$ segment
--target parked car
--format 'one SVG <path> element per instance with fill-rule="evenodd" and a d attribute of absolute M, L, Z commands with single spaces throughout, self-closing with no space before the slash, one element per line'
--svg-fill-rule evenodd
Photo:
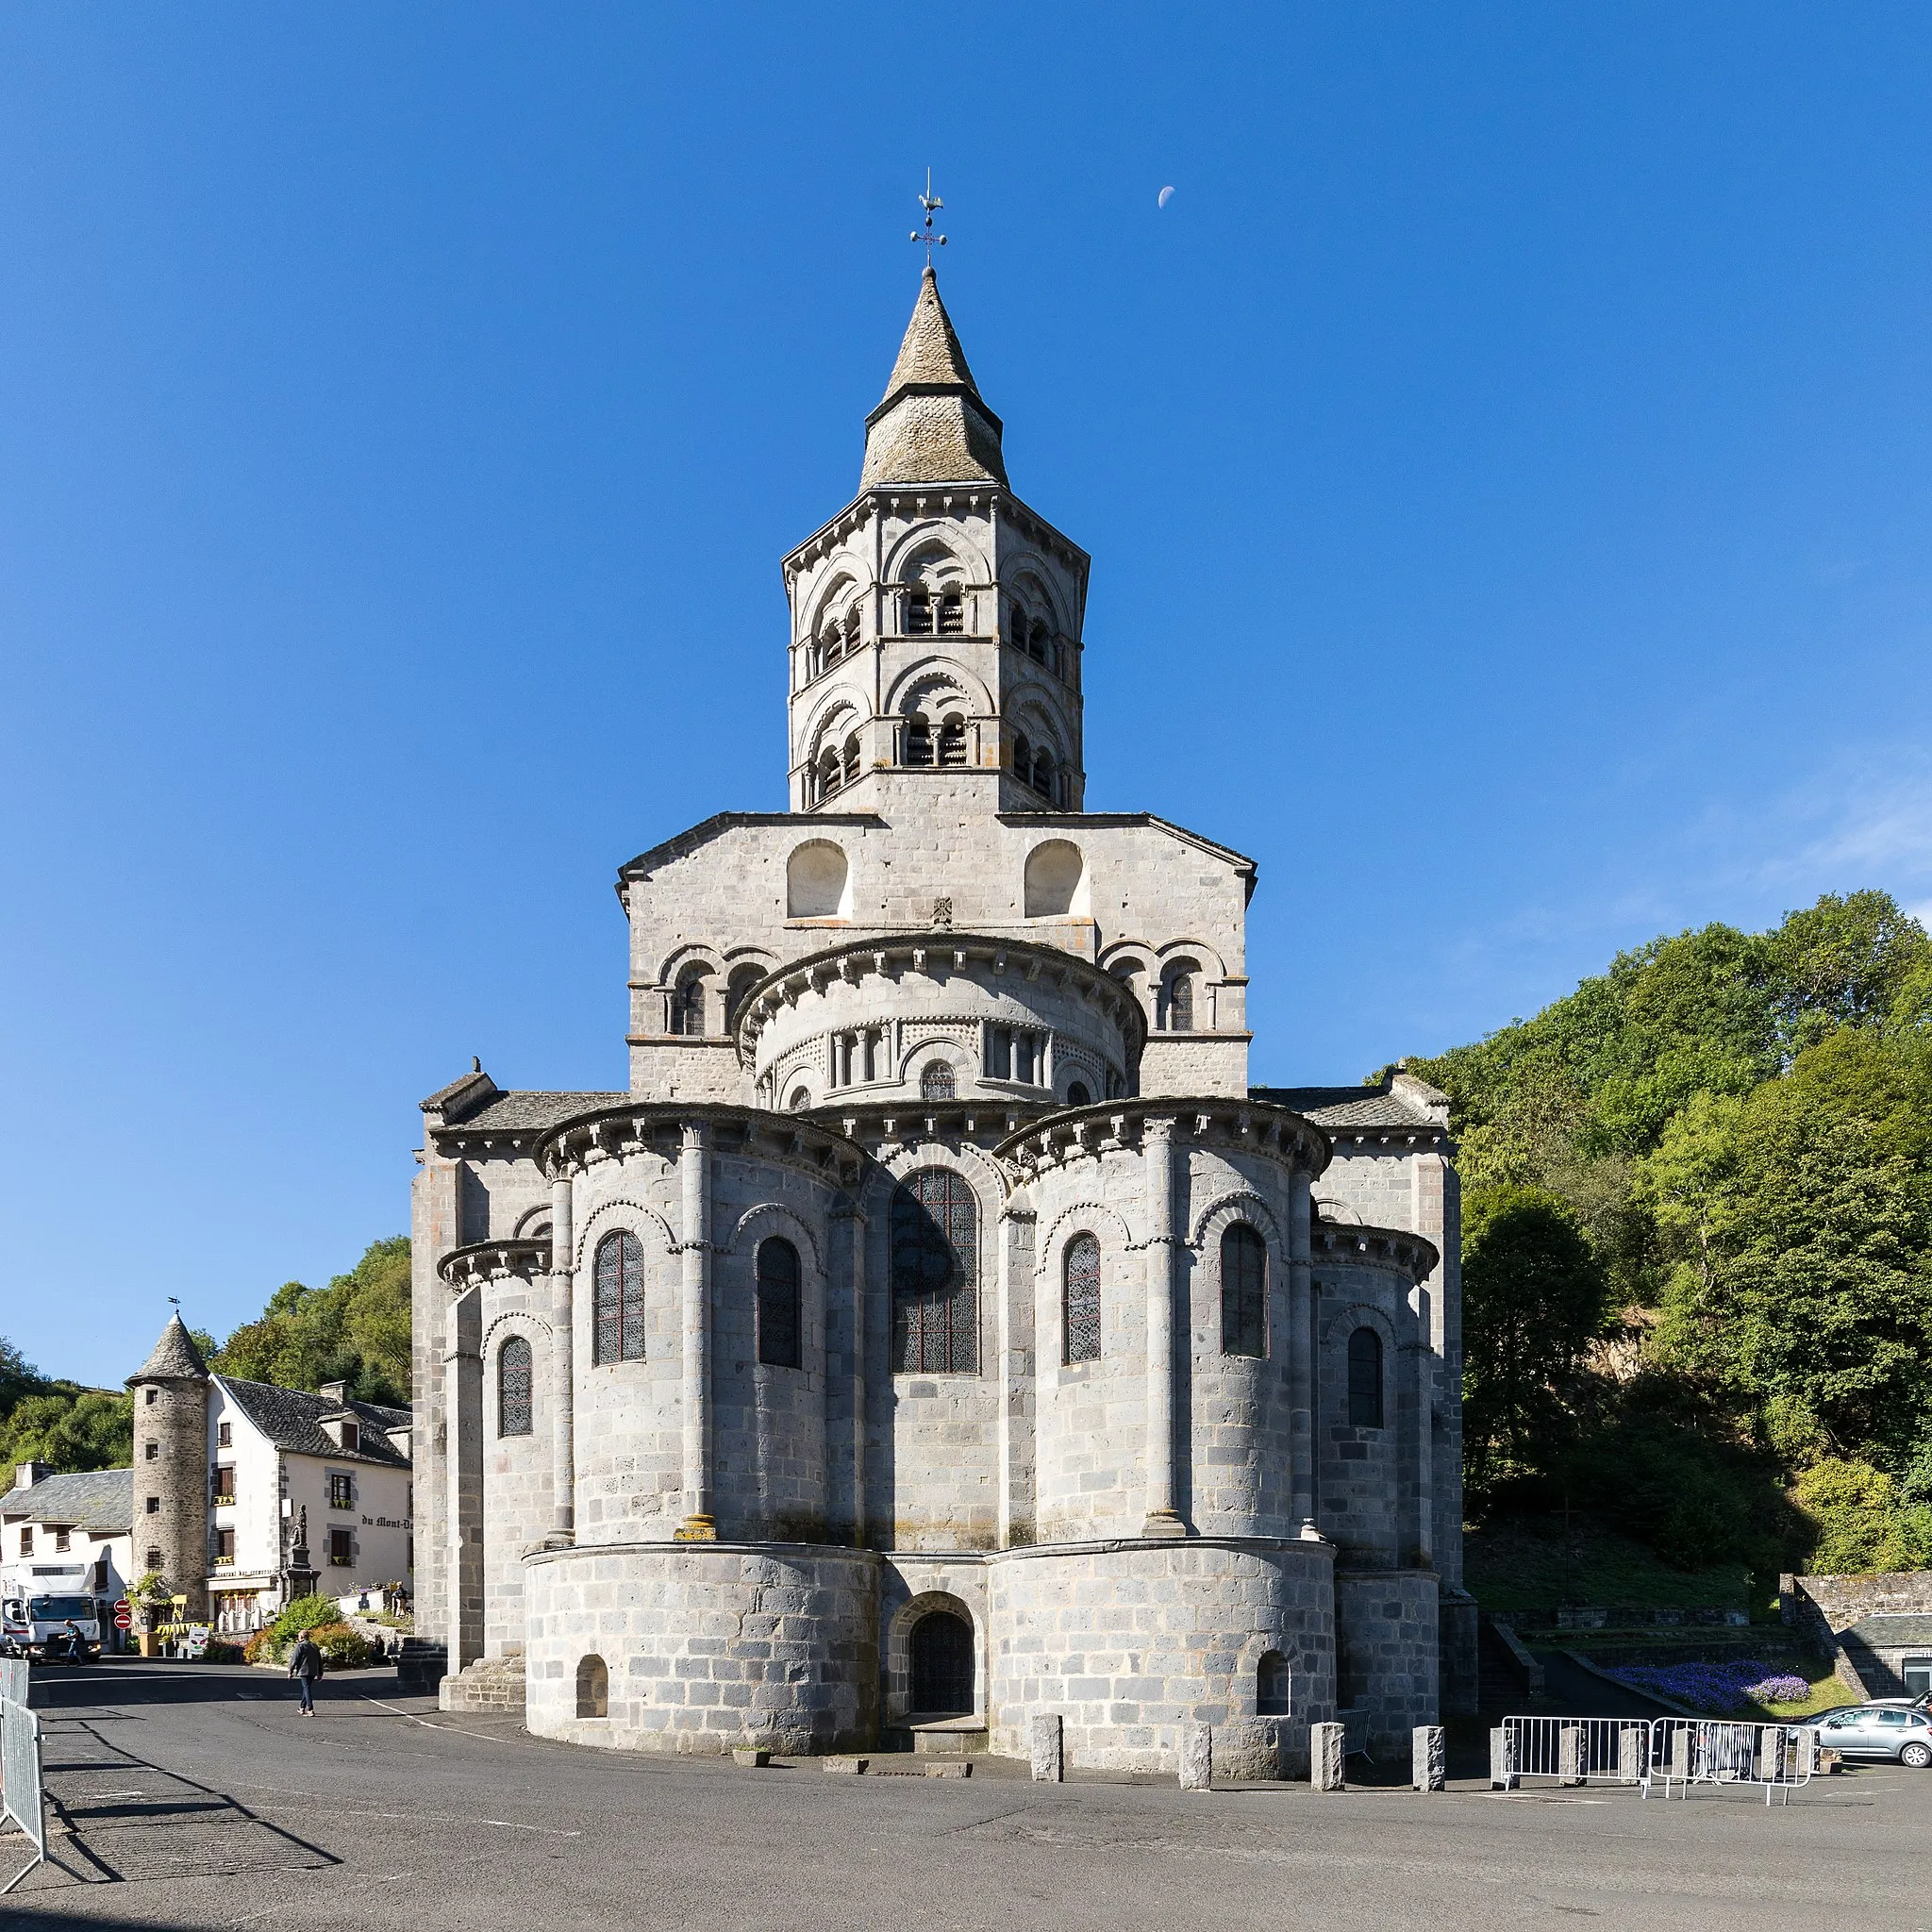
<path fill-rule="evenodd" d="M 1821 1746 L 1851 1757 L 1890 1758 L 1915 1769 L 1932 1768 L 1932 1713 L 1901 1701 L 1869 1703 L 1826 1712 L 1804 1722 L 1817 1730 Z"/>

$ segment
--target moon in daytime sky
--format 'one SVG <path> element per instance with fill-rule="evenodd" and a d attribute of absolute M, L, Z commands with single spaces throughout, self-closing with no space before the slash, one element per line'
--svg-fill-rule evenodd
<path fill-rule="evenodd" d="M 1175 192 L 1173 184 L 1163 187 L 1158 192 L 1157 199 L 1157 207 L 1164 209 Z"/>

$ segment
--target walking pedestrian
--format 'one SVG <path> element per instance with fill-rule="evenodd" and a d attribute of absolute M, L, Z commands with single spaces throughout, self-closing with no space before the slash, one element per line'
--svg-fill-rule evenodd
<path fill-rule="evenodd" d="M 321 1651 L 312 1640 L 312 1631 L 306 1629 L 300 1633 L 290 1661 L 290 1675 L 298 1682 L 301 1714 L 310 1718 L 314 1714 L 312 1697 L 314 1682 L 323 1675 L 324 1660 Z"/>

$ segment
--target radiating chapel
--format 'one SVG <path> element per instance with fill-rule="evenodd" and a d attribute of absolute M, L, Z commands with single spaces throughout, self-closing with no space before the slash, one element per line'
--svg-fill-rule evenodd
<path fill-rule="evenodd" d="M 987 1750 L 1024 1757 L 1034 1717 L 1058 1715 L 1075 1765 L 1171 1771 L 1190 1720 L 1306 1760 L 1308 1724 L 1349 1712 L 1372 1742 L 1474 1703 L 1474 1607 L 1461 1590 L 1457 1193 L 1442 1095 L 1406 1074 L 1346 1090 L 1251 1088 L 1244 919 L 1257 867 L 1236 851 L 1148 812 L 1086 809 L 1082 701 L 1088 556 L 1011 490 L 1001 442 L 928 268 L 883 398 L 868 416 L 858 495 L 782 560 L 789 612 L 790 809 L 720 814 L 641 853 L 616 878 L 628 927 L 628 1087 L 621 1091 L 503 1091 L 478 1067 L 428 1099 L 414 1197 L 419 1633 L 447 1645 L 446 1704 L 521 1693 L 531 1731 L 581 1742 L 669 1751 Z"/>

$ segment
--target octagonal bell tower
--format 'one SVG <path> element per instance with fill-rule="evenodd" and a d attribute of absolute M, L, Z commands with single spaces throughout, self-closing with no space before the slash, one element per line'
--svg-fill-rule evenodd
<path fill-rule="evenodd" d="M 859 495 L 783 563 L 791 618 L 790 723 L 791 809 L 849 811 L 884 806 L 887 795 L 959 786 L 989 811 L 1080 810 L 1085 793 L 1080 659 L 1089 558 L 1011 493 L 1005 470 L 1001 421 L 982 401 L 929 266 L 883 398 L 868 417 Z"/>

